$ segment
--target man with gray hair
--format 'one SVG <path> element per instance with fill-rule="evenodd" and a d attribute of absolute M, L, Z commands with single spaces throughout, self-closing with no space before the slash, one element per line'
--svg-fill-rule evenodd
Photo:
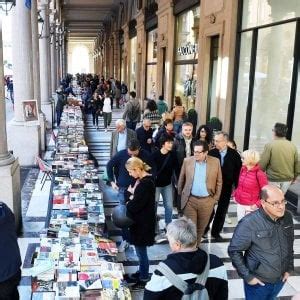
<path fill-rule="evenodd" d="M 273 130 L 273 141 L 267 144 L 266 144 L 259 163 L 261 167 L 267 174 L 270 185 L 271 184 L 278 186 L 283 192 L 285 194 L 289 187 L 292 182 L 293 184 L 298 175 L 298 152 L 296 146 L 288 140 L 286 139 L 287 127 L 285 124 L 279 123 L 275 123 Z"/>
<path fill-rule="evenodd" d="M 125 120 L 119 118 L 116 122 L 116 129 L 112 134 L 110 146 L 110 157 L 113 157 L 116 153 L 120 151 L 128 148 L 130 141 L 137 138 L 136 133 L 135 131 L 128 128 L 126 128 L 126 124 Z"/>
<path fill-rule="evenodd" d="M 195 224 L 189 219 L 184 217 L 173 221 L 167 226 L 167 235 L 172 252 L 164 262 L 174 273 L 190 284 L 194 283 L 198 275 L 204 271 L 207 261 L 207 253 L 199 248 L 197 248 L 197 233 Z M 218 299 L 219 300 L 228 299 L 228 283 L 226 270 L 221 260 L 215 255 L 210 254 L 210 269 L 205 286 L 208 292 L 210 300 Z M 150 300 L 167 299 L 178 300 L 182 298 L 183 294 L 180 290 L 173 286 L 169 280 L 159 271 L 155 270 L 150 280 L 145 287 L 144 300 Z"/>
<path fill-rule="evenodd" d="M 286 201 L 283 193 L 278 187 L 271 185 L 267 185 L 261 189 L 261 207 L 257 210 L 245 216 L 238 224 L 235 230 L 228 249 L 228 253 L 232 260 L 232 264 L 236 268 L 238 273 L 244 281 L 245 298 L 250 300 L 275 299 L 294 268 L 293 248 L 294 234 L 293 217 L 286 209 Z"/>

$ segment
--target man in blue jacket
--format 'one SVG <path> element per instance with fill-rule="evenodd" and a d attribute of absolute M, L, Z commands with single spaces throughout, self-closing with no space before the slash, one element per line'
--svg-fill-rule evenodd
<path fill-rule="evenodd" d="M 19 299 L 19 295 L 17 287 L 19 284 L 21 277 L 21 257 L 19 247 L 17 241 L 16 229 L 15 224 L 15 219 L 14 215 L 8 206 L 4 203 L 0 201 L 0 269 L 0 299 L 8 299 L 15 300 Z"/>

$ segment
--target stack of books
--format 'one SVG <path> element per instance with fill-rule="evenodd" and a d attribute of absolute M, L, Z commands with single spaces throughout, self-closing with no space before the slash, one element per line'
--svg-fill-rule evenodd
<path fill-rule="evenodd" d="M 130 293 L 123 279 L 124 271 L 123 265 L 117 262 L 117 247 L 115 242 L 105 237 L 104 231 L 105 225 L 105 217 L 103 203 L 103 194 L 99 187 L 99 175 L 93 161 L 89 159 L 88 150 L 85 143 L 82 116 L 80 108 L 67 106 L 64 110 L 62 117 L 61 126 L 58 132 L 56 148 L 57 152 L 54 156 L 52 165 L 54 176 L 52 191 L 52 209 L 48 228 L 41 233 L 40 244 L 36 249 L 34 263 L 31 270 L 32 280 L 32 299 L 74 299 L 103 299 L 118 299 L 127 300 L 131 299 Z"/>

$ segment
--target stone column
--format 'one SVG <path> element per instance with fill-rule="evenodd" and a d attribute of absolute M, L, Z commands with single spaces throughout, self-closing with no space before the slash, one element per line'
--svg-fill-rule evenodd
<path fill-rule="evenodd" d="M 42 25 L 42 31 L 40 35 L 39 45 L 40 49 L 40 76 L 41 98 L 41 107 L 46 117 L 47 127 L 51 128 L 53 123 L 52 116 L 52 103 L 50 99 L 49 86 L 51 78 L 50 77 L 50 49 L 49 44 L 50 46 L 49 35 L 50 35 L 49 28 L 49 5 L 47 1 L 42 1 L 44 2 L 40 2 L 40 8 L 39 6 L 41 16 L 45 22 Z"/>
<path fill-rule="evenodd" d="M 128 66 L 130 66 L 130 49 L 129 32 L 129 28 L 127 24 L 122 27 L 124 34 L 124 72 L 124 76 L 122 79 L 126 84 L 128 87 L 129 89 L 129 80 L 130 82 L 129 70 Z"/>
<path fill-rule="evenodd" d="M 65 77 L 66 74 L 65 69 L 65 63 L 64 65 L 65 57 L 65 40 L 64 33 L 62 33 L 61 40 L 61 61 L 62 73 L 62 77 Z"/>
<path fill-rule="evenodd" d="M 60 85 L 60 59 L 59 48 L 60 50 L 59 43 L 59 36 L 57 31 L 56 33 L 56 39 L 55 46 L 56 62 L 56 79 L 57 81 L 56 84 L 58 88 Z"/>
<path fill-rule="evenodd" d="M 57 73 L 57 62 L 56 57 L 55 40 L 56 36 L 55 35 L 55 29 L 53 24 L 53 31 L 52 40 L 50 45 L 51 59 L 51 92 L 54 94 L 57 88 L 57 77 L 56 79 Z"/>
<path fill-rule="evenodd" d="M 164 97 L 167 101 L 170 108 L 173 104 L 172 98 L 173 88 L 173 72 L 174 68 L 173 63 L 174 59 L 175 35 L 175 17 L 173 11 L 173 3 L 168 0 L 162 0 L 157 2 L 158 4 L 158 9 L 157 13 L 158 19 L 158 42 L 157 65 L 157 93 L 162 94 L 164 93 Z M 165 78 L 163 78 L 163 73 L 164 63 L 166 67 L 165 70 Z M 164 92 L 163 90 L 163 81 L 165 81 L 164 84 Z M 165 53 L 165 58 L 164 55 L 164 51 Z"/>
<path fill-rule="evenodd" d="M 141 100 L 141 104 L 143 110 L 144 109 L 145 89 L 145 77 L 146 69 L 145 71 L 146 52 L 147 52 L 146 45 L 146 36 L 144 22 L 145 18 L 143 13 L 141 10 L 136 17 L 137 23 L 136 27 L 137 33 L 137 55 L 136 62 L 137 66 L 136 67 L 136 89 L 137 97 Z"/>
<path fill-rule="evenodd" d="M 31 16 L 32 38 L 32 44 L 33 66 L 33 79 L 34 95 L 34 99 L 37 100 L 40 119 L 41 134 L 40 141 L 41 142 L 40 147 L 43 152 L 46 148 L 46 120 L 44 115 L 41 109 L 41 104 L 40 81 L 40 72 L 39 49 L 39 42 L 38 21 L 37 4 L 37 0 L 33 0 L 31 3 Z"/>
<path fill-rule="evenodd" d="M 8 152 L 7 140 L 6 125 L 6 109 L 3 79 L 0 83 L 0 178 L 1 182 L 0 187 L 0 201 L 2 201 L 8 205 L 10 209 L 14 212 L 15 215 L 16 225 L 19 229 L 21 213 L 20 180 L 20 167 L 18 161 L 12 154 Z M 2 21 L 0 18 L 0 78 L 4 78 L 3 61 L 2 29 Z"/>
<path fill-rule="evenodd" d="M 40 149 L 40 127 L 38 119 L 38 107 L 35 107 L 34 113 L 37 118 L 35 121 L 26 121 L 23 112 L 23 100 L 34 100 L 33 75 L 32 35 L 31 24 L 31 10 L 24 6 L 24 0 L 17 0 L 16 5 L 13 9 L 13 14 L 12 19 L 14 31 L 14 37 L 12 41 L 14 85 L 15 107 L 14 119 L 9 123 L 7 128 L 8 132 L 8 141 L 9 149 L 13 149 L 14 155 L 18 158 L 21 165 L 31 165 L 35 164 L 36 156 L 39 155 Z"/>
<path fill-rule="evenodd" d="M 114 56 L 113 58 L 114 62 L 113 64 L 114 68 L 114 72 L 113 74 L 116 79 L 120 80 L 120 75 L 119 77 L 120 71 L 120 67 L 121 69 L 120 62 L 120 41 L 119 43 L 120 36 L 119 31 L 115 31 L 113 34 L 114 40 Z"/>
<path fill-rule="evenodd" d="M 63 77 L 63 62 L 62 64 L 63 58 L 63 54 L 62 47 L 63 39 L 61 29 L 60 27 L 59 31 L 58 42 L 58 46 L 59 62 L 59 79 L 61 80 Z"/>

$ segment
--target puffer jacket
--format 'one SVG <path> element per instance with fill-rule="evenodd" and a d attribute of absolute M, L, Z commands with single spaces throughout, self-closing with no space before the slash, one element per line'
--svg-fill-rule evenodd
<path fill-rule="evenodd" d="M 251 205 L 255 204 L 258 207 L 260 207 L 260 191 L 262 187 L 268 184 L 267 175 L 261 169 L 258 164 L 251 169 L 249 171 L 245 165 L 241 169 L 237 188 L 233 194 L 236 202 L 242 205 Z"/>
<path fill-rule="evenodd" d="M 228 253 L 232 261 L 233 266 L 237 269 L 238 274 L 247 282 L 251 281 L 255 277 L 264 282 L 270 283 L 274 283 L 281 279 L 285 272 L 290 272 L 294 269 L 293 252 L 294 229 L 292 217 L 290 213 L 286 210 L 283 217 L 275 221 L 270 218 L 261 207 L 261 208 L 242 218 L 235 230 L 228 249 Z"/>

